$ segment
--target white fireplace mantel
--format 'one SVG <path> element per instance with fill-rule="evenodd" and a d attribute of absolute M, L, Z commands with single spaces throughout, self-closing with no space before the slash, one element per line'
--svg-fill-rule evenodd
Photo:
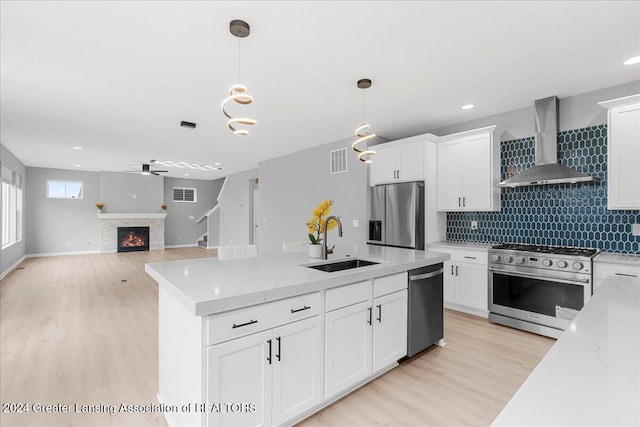
<path fill-rule="evenodd" d="M 96 213 L 99 220 L 99 244 L 101 253 L 113 253 L 117 252 L 117 227 L 146 226 L 150 227 L 149 244 L 149 250 L 163 250 L 165 247 L 165 219 L 168 213 Z"/>
<path fill-rule="evenodd" d="M 100 219 L 164 219 L 169 213 L 97 213 L 97 217 Z"/>

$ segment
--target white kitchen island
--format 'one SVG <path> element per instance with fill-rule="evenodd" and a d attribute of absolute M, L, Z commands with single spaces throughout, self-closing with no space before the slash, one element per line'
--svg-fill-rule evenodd
<path fill-rule="evenodd" d="M 640 280 L 617 276 L 609 276 L 554 345 L 492 424 L 498 426 L 640 426 Z"/>
<path fill-rule="evenodd" d="M 209 258 L 146 264 L 146 272 L 159 283 L 158 398 L 166 406 L 165 417 L 170 425 L 287 425 L 297 422 L 397 365 L 397 360 L 406 355 L 407 307 L 407 270 L 445 262 L 450 258 L 447 254 L 365 245 L 338 249 L 327 261 L 309 259 L 306 252 L 266 253 L 255 257 L 225 260 Z M 354 258 L 378 262 L 374 265 L 330 273 L 304 266 Z"/>

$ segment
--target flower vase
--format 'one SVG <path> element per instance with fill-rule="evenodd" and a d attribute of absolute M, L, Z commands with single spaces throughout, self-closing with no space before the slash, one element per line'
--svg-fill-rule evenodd
<path fill-rule="evenodd" d="M 310 258 L 319 259 L 321 258 L 322 254 L 322 245 L 320 244 L 309 244 L 308 249 Z"/>

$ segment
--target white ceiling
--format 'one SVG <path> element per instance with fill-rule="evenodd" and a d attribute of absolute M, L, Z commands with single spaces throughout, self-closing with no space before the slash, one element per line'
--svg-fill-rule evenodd
<path fill-rule="evenodd" d="M 390 138 L 409 136 L 442 126 L 530 106 L 534 100 L 555 94 L 562 98 L 640 79 L 640 65 L 624 66 L 621 62 L 640 53 L 640 2 L 588 1 L 551 2 L 495 1 L 448 2 L 346 1 L 219 2 L 157 1 L 0 2 L 1 143 L 28 166 L 69 169 L 121 171 L 134 169 L 154 158 L 223 165 L 223 172 L 190 172 L 190 178 L 212 179 L 255 167 L 260 161 L 351 136 L 363 115 L 363 95 L 355 81 L 365 77 L 374 81 L 366 93 L 366 118 L 375 133 Z M 228 32 L 231 19 L 243 19 L 251 25 L 251 35 L 241 41 L 242 62 L 241 79 L 256 100 L 241 113 L 259 121 L 248 137 L 233 136 L 227 128 L 219 106 L 238 77 L 238 40 Z M 195 130 L 178 127 L 181 119 L 198 123 Z M 183 177 L 186 170 L 173 168 L 169 176 Z M 473 102 L 477 107 L 463 112 L 459 106 Z"/>

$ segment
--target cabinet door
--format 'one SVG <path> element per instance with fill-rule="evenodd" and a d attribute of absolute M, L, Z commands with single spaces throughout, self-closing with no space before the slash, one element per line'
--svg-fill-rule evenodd
<path fill-rule="evenodd" d="M 460 146 L 458 141 L 452 141 L 439 144 L 437 148 L 438 163 L 437 180 L 437 209 L 440 211 L 454 211 L 461 210 L 462 184 L 461 159 L 460 156 Z"/>
<path fill-rule="evenodd" d="M 456 266 L 452 262 L 448 261 L 443 263 L 443 268 L 444 272 L 443 276 L 444 300 L 445 302 L 456 303 L 457 301 L 457 278 L 455 274 L 455 270 Z"/>
<path fill-rule="evenodd" d="M 399 163 L 399 152 L 395 147 L 383 148 L 377 148 L 377 146 L 373 148 L 376 153 L 372 160 L 372 163 L 376 163 L 375 169 L 370 172 L 375 172 L 375 181 L 374 185 L 382 183 L 387 183 L 396 181 L 397 172 Z"/>
<path fill-rule="evenodd" d="M 271 398 L 272 376 L 271 364 L 268 359 L 270 357 L 268 340 L 272 338 L 272 331 L 265 331 L 207 348 L 207 404 L 232 403 L 250 403 L 255 404 L 255 411 L 225 412 L 207 412 L 207 426 L 262 426 L 271 424 Z"/>
<path fill-rule="evenodd" d="M 493 191 L 492 185 L 490 138 L 489 134 L 466 138 L 462 143 L 462 180 L 463 198 L 462 203 L 464 210 L 487 210 L 491 208 L 491 199 Z"/>
<path fill-rule="evenodd" d="M 318 316 L 273 329 L 273 400 L 272 404 L 273 412 L 272 425 L 280 425 L 318 404 L 323 400 L 322 377 L 322 358 L 321 319 Z"/>
<path fill-rule="evenodd" d="M 390 364 L 407 355 L 407 289 L 374 299 L 373 334 L 373 370 L 374 372 L 386 367 Z"/>
<path fill-rule="evenodd" d="M 609 113 L 610 117 L 608 167 L 608 209 L 640 209 L 640 203 L 640 153 L 640 105 L 637 104 L 613 109 Z"/>
<path fill-rule="evenodd" d="M 371 352 L 372 340 L 372 327 L 369 321 L 372 319 L 371 306 L 370 300 L 330 312 L 325 314 L 325 399 L 335 395 L 355 384 L 369 375 L 372 371 L 372 356 Z"/>
<path fill-rule="evenodd" d="M 458 279 L 458 303 L 464 305 L 486 311 L 488 310 L 488 272 L 486 266 L 462 263 L 457 263 L 458 269 L 457 268 Z"/>
<path fill-rule="evenodd" d="M 404 181 L 409 181 L 424 180 L 424 142 L 416 142 L 404 145 L 401 145 L 397 148 L 399 152 L 399 164 L 398 171 L 396 176 L 397 180 Z"/>

